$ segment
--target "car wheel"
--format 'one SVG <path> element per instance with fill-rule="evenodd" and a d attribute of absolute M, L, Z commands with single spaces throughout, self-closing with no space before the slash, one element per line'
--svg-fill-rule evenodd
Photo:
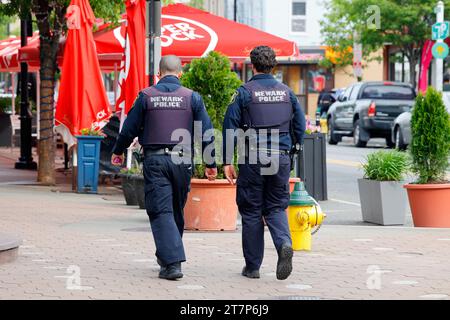
<path fill-rule="evenodd" d="M 360 120 L 358 119 L 354 122 L 353 139 L 354 145 L 357 147 L 364 147 L 367 145 L 367 141 L 365 141 L 361 140 L 361 135 Z"/>
<path fill-rule="evenodd" d="M 399 150 L 406 150 L 407 146 L 404 142 L 401 130 L 398 126 L 395 130 L 395 148 Z"/>
<path fill-rule="evenodd" d="M 386 144 L 388 148 L 394 148 L 395 146 L 395 142 L 391 140 L 393 139 L 391 137 L 387 137 L 386 140 Z"/>
<path fill-rule="evenodd" d="M 334 132 L 334 127 L 333 127 L 331 119 L 330 118 L 327 122 L 327 123 L 328 130 L 327 137 L 328 144 L 333 145 L 337 145 L 339 141 L 339 139 Z"/>

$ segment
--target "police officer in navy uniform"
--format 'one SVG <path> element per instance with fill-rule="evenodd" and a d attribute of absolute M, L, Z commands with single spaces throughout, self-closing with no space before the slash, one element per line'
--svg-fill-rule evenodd
<path fill-rule="evenodd" d="M 189 190 L 192 171 L 192 151 L 194 121 L 202 123 L 202 133 L 212 128 L 211 121 L 206 111 L 202 98 L 198 93 L 181 86 L 179 79 L 182 69 L 181 61 L 178 57 L 171 55 L 162 57 L 160 64 L 160 81 L 156 85 L 146 88 L 140 92 L 123 126 L 113 151 L 112 164 L 123 165 L 123 153 L 137 135 L 144 151 L 145 202 L 156 247 L 156 253 L 157 261 L 161 268 L 158 277 L 170 280 L 182 278 L 181 262 L 186 261 L 182 238 L 184 227 L 183 211 Z M 216 164 L 213 160 L 206 164 L 205 176 L 210 180 L 214 180 L 217 174 Z M 211 134 L 209 139 L 202 141 L 203 150 L 213 143 L 214 138 Z M 211 154 L 210 159 L 214 159 L 214 147 L 210 146 Z M 184 131 L 190 137 L 182 137 Z M 181 131 L 180 139 L 174 139 L 173 136 L 178 137 Z"/>
<path fill-rule="evenodd" d="M 253 139 L 256 143 L 247 142 L 253 146 L 246 148 L 247 152 L 244 161 L 239 160 L 239 178 L 232 163 L 234 155 L 235 145 L 232 150 L 227 150 L 227 143 L 223 144 L 224 165 L 224 174 L 231 184 L 237 178 L 237 195 L 236 200 L 242 219 L 242 233 L 243 251 L 246 264 L 242 271 L 242 275 L 251 278 L 260 278 L 259 269 L 263 260 L 264 248 L 264 220 L 268 227 L 278 254 L 276 273 L 277 279 L 282 280 L 286 279 L 292 271 L 292 259 L 293 255 L 292 244 L 286 212 L 290 197 L 289 190 L 289 180 L 291 168 L 291 154 L 294 145 L 298 148 L 303 142 L 303 137 L 305 130 L 305 116 L 295 95 L 290 88 L 276 80 L 271 73 L 276 64 L 276 56 L 272 48 L 265 46 L 260 46 L 253 49 L 250 54 L 254 75 L 249 81 L 238 89 L 226 113 L 223 126 L 223 140 L 230 139 L 229 133 L 241 129 L 245 132 L 253 130 Z M 262 171 L 269 165 L 261 160 L 269 158 L 277 161 L 277 170 L 268 174 Z M 256 146 L 257 155 L 255 163 L 251 163 L 249 153 Z M 278 136 L 278 142 L 272 141 L 275 135 L 273 130 L 277 130 Z M 269 134 L 262 135 L 263 130 Z M 234 145 L 240 140 L 236 138 Z M 260 148 L 261 144 L 268 147 Z"/>

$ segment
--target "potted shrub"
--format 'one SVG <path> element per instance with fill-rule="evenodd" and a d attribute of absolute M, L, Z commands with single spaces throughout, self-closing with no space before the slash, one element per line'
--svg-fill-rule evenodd
<path fill-rule="evenodd" d="M 204 166 L 197 164 L 194 168 L 194 175 L 191 181 L 191 188 L 184 211 L 185 223 L 185 229 L 190 230 L 235 230 L 237 222 L 236 186 L 229 184 L 227 180 L 223 178 L 223 169 L 221 165 L 218 166 L 218 178 L 214 181 L 209 181 L 204 176 Z M 225 56 L 216 52 L 210 52 L 207 56 L 200 59 L 194 59 L 187 68 L 181 79 L 183 85 L 200 93 L 204 101 L 207 111 L 216 130 L 216 155 L 220 157 L 220 146 L 222 125 L 225 113 L 235 91 L 241 85 L 241 81 L 231 69 L 231 61 Z"/>
<path fill-rule="evenodd" d="M 358 179 L 358 183 L 362 214 L 363 220 L 367 222 L 383 225 L 400 225 L 404 224 L 407 205 L 406 193 L 403 189 L 403 178 L 408 169 L 408 163 L 407 154 L 397 151 L 378 151 L 367 156 L 366 161 L 363 165 L 364 175 L 364 179 Z"/>
<path fill-rule="evenodd" d="M 122 189 L 125 199 L 127 205 L 138 205 L 137 197 L 136 194 L 134 184 L 132 177 L 134 175 L 138 172 L 136 168 L 124 168 L 120 171 L 119 175 L 121 178 Z"/>
<path fill-rule="evenodd" d="M 446 172 L 449 167 L 450 139 L 450 119 L 443 102 L 441 93 L 430 87 L 425 95 L 419 94 L 412 112 L 411 122 L 412 140 L 410 146 L 410 152 L 412 156 L 412 170 L 417 176 L 417 182 L 404 185 L 407 190 L 414 224 L 417 227 L 450 227 L 450 184 L 446 177 Z"/>
<path fill-rule="evenodd" d="M 144 158 L 140 151 L 136 149 L 132 153 L 132 161 L 133 165 L 132 168 L 132 172 L 130 178 L 134 191 L 137 203 L 140 209 L 145 209 L 145 182 L 143 174 L 143 160 Z"/>

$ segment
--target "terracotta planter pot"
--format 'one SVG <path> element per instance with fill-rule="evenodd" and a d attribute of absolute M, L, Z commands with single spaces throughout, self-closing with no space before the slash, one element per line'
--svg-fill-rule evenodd
<path fill-rule="evenodd" d="M 427 227 L 450 228 L 450 184 L 428 184 L 424 185 L 416 184 L 407 184 L 404 186 L 407 190 L 408 196 L 412 214 L 414 226 L 419 227 Z"/>
<path fill-rule="evenodd" d="M 292 193 L 294 189 L 295 185 L 296 182 L 300 182 L 302 180 L 299 178 L 291 178 L 290 177 L 289 182 L 290 193 Z"/>
<path fill-rule="evenodd" d="M 184 211 L 185 225 L 185 230 L 221 231 L 236 231 L 238 209 L 236 203 L 236 185 L 230 185 L 227 180 L 221 179 L 213 181 L 209 181 L 205 179 L 191 179 L 191 188 Z"/>

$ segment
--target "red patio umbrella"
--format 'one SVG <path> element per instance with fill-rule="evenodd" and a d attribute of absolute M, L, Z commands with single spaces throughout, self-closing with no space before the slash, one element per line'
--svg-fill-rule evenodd
<path fill-rule="evenodd" d="M 274 49 L 279 59 L 299 59 L 299 51 L 295 42 L 289 41 L 265 32 L 209 13 L 204 11 L 181 4 L 175 4 L 162 7 L 162 34 L 161 39 L 162 55 L 176 54 L 185 62 L 205 55 L 212 50 L 221 52 L 235 62 L 241 62 L 247 59 L 251 50 L 256 46 L 267 45 Z M 126 25 L 122 25 L 112 30 L 104 30 L 94 35 L 98 52 L 102 55 L 102 59 L 110 63 L 118 58 L 124 47 L 123 37 L 126 33 Z"/>
<path fill-rule="evenodd" d="M 18 57 L 18 52 L 21 47 L 21 39 L 18 37 L 12 37 L 0 41 L 0 72 L 12 72 L 20 70 L 20 63 Z M 39 37 L 38 33 L 34 33 L 32 37 L 28 37 L 28 43 L 33 44 L 39 41 Z M 32 71 L 33 66 L 29 66 Z"/>
<path fill-rule="evenodd" d="M 60 90 L 56 107 L 56 113 L 55 118 L 58 126 L 57 131 L 61 133 L 65 142 L 70 145 L 75 142 L 73 136 L 79 134 L 81 129 L 86 128 L 90 128 L 99 129 L 111 114 L 110 108 L 103 83 L 92 33 L 92 26 L 95 18 L 88 0 L 72 0 L 70 5 L 67 10 L 67 21 L 69 30 L 64 52 L 64 59 L 61 76 Z"/>
<path fill-rule="evenodd" d="M 296 43 L 248 26 L 181 4 L 174 4 L 162 7 L 162 55 L 174 54 L 178 56 L 185 62 L 205 55 L 212 50 L 218 51 L 229 57 L 233 62 L 241 62 L 247 59 L 252 48 L 259 45 L 268 45 L 274 49 L 279 59 L 286 60 L 299 59 L 299 51 Z M 112 70 L 115 64 L 120 64 L 124 51 L 125 43 L 126 27 L 125 22 L 120 26 L 111 30 L 104 26 L 94 34 L 100 64 L 104 70 Z M 19 60 L 39 64 L 39 52 L 38 47 L 32 48 L 21 48 Z M 28 53 L 23 57 L 22 52 Z M 142 38 L 143 43 L 146 38 Z"/>

